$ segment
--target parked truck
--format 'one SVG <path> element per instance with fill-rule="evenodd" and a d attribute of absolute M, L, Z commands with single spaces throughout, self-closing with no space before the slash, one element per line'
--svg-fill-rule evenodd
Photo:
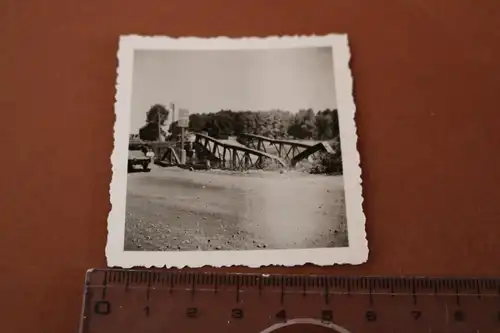
<path fill-rule="evenodd" d="M 129 142 L 128 159 L 128 172 L 132 172 L 137 170 L 136 166 L 140 166 L 143 172 L 147 172 L 151 171 L 150 166 L 153 157 L 151 148 L 145 144 L 141 142 L 133 142 Z"/>

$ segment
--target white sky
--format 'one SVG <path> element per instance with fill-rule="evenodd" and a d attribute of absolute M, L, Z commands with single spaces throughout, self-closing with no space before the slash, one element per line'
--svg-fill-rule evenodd
<path fill-rule="evenodd" d="M 130 133 L 137 133 L 139 128 L 145 124 L 145 114 L 153 104 L 160 103 L 168 107 L 173 101 L 177 108 L 186 108 L 191 113 L 207 113 L 216 112 L 221 109 L 244 110 L 262 110 L 279 109 L 296 112 L 300 109 L 309 108 L 316 110 L 336 107 L 332 52 L 331 48 L 296 48 L 290 49 L 202 51 L 136 51 L 134 58 L 131 122 Z"/>

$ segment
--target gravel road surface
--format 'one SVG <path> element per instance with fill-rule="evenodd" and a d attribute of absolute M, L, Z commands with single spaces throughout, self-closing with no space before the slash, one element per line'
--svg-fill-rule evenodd
<path fill-rule="evenodd" d="M 128 175 L 127 208 L 125 234 L 125 250 L 139 251 L 194 250 L 232 250 L 310 248 L 347 246 L 347 233 L 342 176 L 310 175 L 298 172 L 288 172 L 284 173 L 259 171 L 244 173 L 234 173 L 219 171 L 192 171 L 175 168 L 164 168 L 154 167 L 150 173 L 132 173 Z"/>

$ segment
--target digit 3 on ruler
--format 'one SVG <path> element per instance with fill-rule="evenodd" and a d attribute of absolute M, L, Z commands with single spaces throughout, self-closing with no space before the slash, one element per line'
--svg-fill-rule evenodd
<path fill-rule="evenodd" d="M 350 277 L 205 273 L 177 271 L 105 270 L 90 270 L 86 277 L 83 312 L 79 333 L 167 332 L 171 330 L 184 333 L 205 331 L 249 333 L 268 332 L 315 332 L 324 331 L 348 333 L 363 332 L 402 332 L 406 333 L 419 332 L 487 333 L 500 332 L 500 279 L 471 278 L 467 279 L 391 277 Z"/>

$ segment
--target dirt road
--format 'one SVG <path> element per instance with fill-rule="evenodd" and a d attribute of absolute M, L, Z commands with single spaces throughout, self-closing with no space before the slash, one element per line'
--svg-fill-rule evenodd
<path fill-rule="evenodd" d="M 172 168 L 155 168 L 149 173 L 133 173 L 128 175 L 127 209 L 125 243 L 125 250 L 142 250 L 153 251 L 176 250 L 239 250 L 264 248 L 275 249 L 347 246 L 347 237 L 344 202 L 343 181 L 341 176 L 308 175 L 296 172 L 281 173 L 277 172 L 231 173 L 212 171 L 191 171 Z"/>

